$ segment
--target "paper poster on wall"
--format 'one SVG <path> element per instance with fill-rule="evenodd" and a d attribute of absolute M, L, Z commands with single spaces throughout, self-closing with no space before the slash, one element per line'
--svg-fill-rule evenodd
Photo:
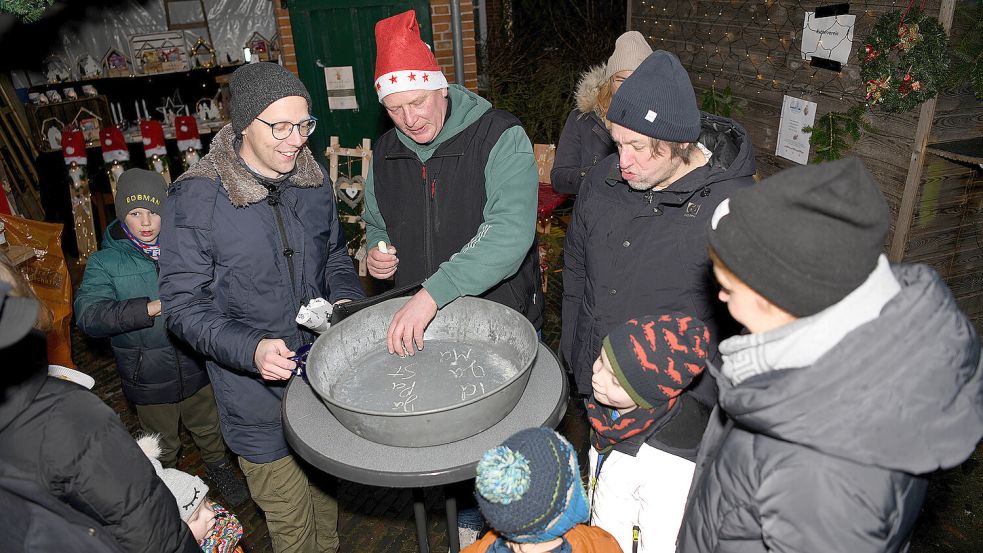
<path fill-rule="evenodd" d="M 853 33 L 856 16 L 847 14 L 828 17 L 816 18 L 814 12 L 806 12 L 804 22 L 801 48 L 802 60 L 810 60 L 814 56 L 846 64 L 852 47 Z"/>
<path fill-rule="evenodd" d="M 803 132 L 803 128 L 812 126 L 815 120 L 817 103 L 785 95 L 784 98 L 775 155 L 788 159 L 801 164 L 807 164 L 810 150 L 809 140 L 811 133 Z"/>
<path fill-rule="evenodd" d="M 355 86 L 352 66 L 341 66 L 339 67 L 324 67 L 325 80 L 328 98 L 329 110 L 358 110 L 358 105 L 355 93 Z"/>

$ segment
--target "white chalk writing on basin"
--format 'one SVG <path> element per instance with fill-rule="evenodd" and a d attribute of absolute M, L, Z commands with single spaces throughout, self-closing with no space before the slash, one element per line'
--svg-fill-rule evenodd
<path fill-rule="evenodd" d="M 408 383 L 404 381 L 412 379 L 416 376 L 416 371 L 409 369 L 417 364 L 415 362 L 405 366 L 401 365 L 392 373 L 387 373 L 387 376 L 397 378 L 402 381 L 392 381 L 392 390 L 396 392 L 399 399 L 393 402 L 393 410 L 401 410 L 408 413 L 414 412 L 413 404 L 419 396 L 414 393 L 416 387 L 417 381 L 413 380 Z"/>

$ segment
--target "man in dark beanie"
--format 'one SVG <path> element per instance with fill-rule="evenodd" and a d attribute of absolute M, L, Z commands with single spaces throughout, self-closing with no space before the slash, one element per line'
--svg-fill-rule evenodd
<path fill-rule="evenodd" d="M 927 474 L 961 464 L 973 452 L 983 433 L 983 371 L 979 338 L 937 273 L 924 265 L 892 265 L 881 251 L 890 220 L 889 210 L 874 181 L 858 159 L 848 159 L 786 170 L 734 195 L 715 209 L 709 234 L 714 271 L 721 285 L 720 300 L 751 333 L 721 341 L 722 365 L 709 367 L 720 387 L 719 405 L 703 438 L 677 548 L 682 553 L 739 549 L 743 551 L 842 551 L 879 553 L 905 551 L 926 492 Z"/>
<path fill-rule="evenodd" d="M 161 246 L 160 292 L 163 317 L 168 328 L 208 358 L 206 366 L 215 390 L 223 436 L 236 454 L 254 500 L 264 510 L 275 552 L 337 551 L 337 504 L 310 477 L 294 458 L 284 438 L 280 415 L 282 395 L 296 363 L 290 359 L 301 346 L 317 338 L 294 322 L 299 309 L 315 297 L 335 302 L 363 297 L 337 213 L 332 185 L 325 169 L 318 164 L 305 144 L 316 126 L 309 93 L 296 76 L 275 63 L 263 62 L 242 66 L 233 73 L 230 84 L 230 123 L 215 135 L 209 153 L 173 183 L 164 212 Z"/>
<path fill-rule="evenodd" d="M 716 293 L 706 246 L 706 226 L 713 209 L 733 192 L 751 185 L 755 167 L 751 142 L 747 132 L 735 121 L 699 111 L 689 77 L 673 54 L 659 50 L 648 56 L 614 94 L 607 115 L 618 151 L 599 163 L 588 175 L 591 184 L 582 187 L 565 240 L 561 352 L 575 378 L 577 391 L 584 396 L 591 393 L 591 366 L 600 353 L 602 336 L 638 313 L 679 312 L 703 320 L 710 332 L 709 357 L 715 358 L 718 340 L 735 332 L 736 326 L 714 300 Z M 712 380 L 704 374 L 695 384 L 694 394 L 708 407 L 701 416 L 706 417 L 716 398 Z"/>

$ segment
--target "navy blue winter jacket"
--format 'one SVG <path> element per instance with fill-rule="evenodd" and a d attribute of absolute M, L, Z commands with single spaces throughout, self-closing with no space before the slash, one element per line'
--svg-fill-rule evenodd
<path fill-rule="evenodd" d="M 267 463 L 289 454 L 281 424 L 281 401 L 286 382 L 263 381 L 254 363 L 254 351 L 262 338 L 281 338 L 293 350 L 316 338 L 294 322 L 301 305 L 318 296 L 333 301 L 364 297 L 346 245 L 329 177 L 306 148 L 299 153 L 295 172 L 280 182 L 267 181 L 247 169 L 239 157 L 234 133 L 229 125 L 216 134 L 210 152 L 172 185 L 164 211 L 161 236 L 160 287 L 163 314 L 167 327 L 206 356 L 226 442 L 235 453 L 254 463 Z"/>

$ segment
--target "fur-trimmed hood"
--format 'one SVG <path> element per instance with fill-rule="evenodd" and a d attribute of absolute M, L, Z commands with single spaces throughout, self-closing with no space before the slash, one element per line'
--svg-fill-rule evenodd
<path fill-rule="evenodd" d="M 230 124 L 222 128 L 212 140 L 210 151 L 199 161 L 178 177 L 176 182 L 198 177 L 219 181 L 226 190 L 232 204 L 237 207 L 244 207 L 265 200 L 268 194 L 267 188 L 244 166 L 235 147 L 235 133 Z M 305 146 L 299 151 L 294 172 L 289 178 L 292 184 L 299 187 L 314 187 L 322 185 L 324 176 L 321 169 L 315 160 L 309 148 Z"/>
<path fill-rule="evenodd" d="M 578 82 L 575 94 L 575 101 L 577 109 L 583 113 L 588 113 L 593 112 L 600 117 L 601 115 L 598 105 L 598 96 L 600 87 L 605 81 L 606 64 L 602 64 L 591 68 L 582 74 Z"/>

